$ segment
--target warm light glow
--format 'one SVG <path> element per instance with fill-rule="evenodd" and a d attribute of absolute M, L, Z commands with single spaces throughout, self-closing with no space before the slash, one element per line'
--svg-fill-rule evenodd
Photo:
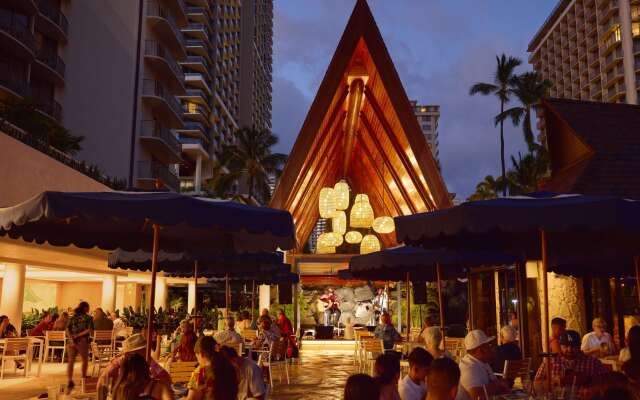
<path fill-rule="evenodd" d="M 360 250 L 360 254 L 366 254 L 371 253 L 376 251 L 380 251 L 381 247 L 378 239 L 375 235 L 369 234 L 362 239 Z"/>
<path fill-rule="evenodd" d="M 334 190 L 336 209 L 339 210 L 346 210 L 349 206 L 350 195 L 349 194 L 349 186 L 346 181 L 343 180 L 339 182 L 334 186 Z"/>
<path fill-rule="evenodd" d="M 386 216 L 375 218 L 372 225 L 373 229 L 376 233 L 385 234 L 391 233 L 395 230 L 395 226 L 393 218 Z"/>
<path fill-rule="evenodd" d="M 360 232 L 356 231 L 350 231 L 345 234 L 345 241 L 350 244 L 357 244 L 361 242 L 362 240 L 362 235 Z"/>
<path fill-rule="evenodd" d="M 187 105 L 187 109 L 189 114 L 190 112 L 192 114 L 197 112 L 197 104 L 192 102 L 188 102 Z"/>
<path fill-rule="evenodd" d="M 336 253 L 335 247 L 327 246 L 326 247 L 318 245 L 316 249 L 316 254 L 332 254 Z"/>
<path fill-rule="evenodd" d="M 345 235 L 347 227 L 347 222 L 346 215 L 345 211 L 336 211 L 337 215 L 337 216 L 332 218 L 332 231 L 341 235 Z"/>
<path fill-rule="evenodd" d="M 350 213 L 350 226 L 356 228 L 369 228 L 373 222 L 374 218 L 373 210 L 369 202 L 368 196 L 365 194 L 358 194 L 355 199 L 355 201 Z"/>
<path fill-rule="evenodd" d="M 343 244 L 343 236 L 337 233 L 333 232 L 327 232 L 322 234 L 318 238 L 317 243 L 318 247 L 337 247 Z"/>
<path fill-rule="evenodd" d="M 332 218 L 337 215 L 336 210 L 335 193 L 333 188 L 326 187 L 321 189 L 319 197 L 319 209 L 320 217 L 325 218 Z"/>

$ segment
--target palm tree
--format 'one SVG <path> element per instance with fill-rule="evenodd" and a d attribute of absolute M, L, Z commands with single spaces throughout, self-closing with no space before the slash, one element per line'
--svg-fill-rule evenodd
<path fill-rule="evenodd" d="M 552 85 L 551 81 L 544 79 L 536 72 L 526 72 L 516 78 L 515 85 L 511 92 L 519 101 L 521 105 L 509 109 L 496 116 L 495 123 L 502 123 L 505 119 L 510 118 L 514 126 L 518 126 L 521 122 L 525 141 L 532 152 L 535 140 L 531 124 L 531 117 L 532 109 L 543 99 L 548 96 L 548 92 Z"/>
<path fill-rule="evenodd" d="M 501 178 L 495 179 L 492 175 L 487 175 L 483 181 L 479 182 L 476 186 L 476 191 L 471 195 L 467 199 L 467 201 L 471 201 L 492 199 L 497 198 L 500 191 L 504 189 Z"/>
<path fill-rule="evenodd" d="M 518 152 L 518 160 L 511 155 L 511 159 L 513 167 L 508 173 L 508 183 L 510 195 L 519 195 L 533 192 L 538 190 L 539 181 L 547 174 L 548 168 L 548 159 L 547 154 L 543 147 L 538 145 L 538 151 L 530 152 L 523 157 Z"/>
<path fill-rule="evenodd" d="M 511 90 L 515 85 L 514 69 L 522 63 L 520 59 L 503 54 L 500 56 L 496 56 L 497 66 L 494 78 L 494 83 L 477 83 L 472 86 L 470 90 L 470 95 L 480 94 L 485 95 L 494 95 L 498 97 L 500 101 L 500 114 L 504 113 L 504 106 L 509 100 Z M 505 161 L 503 120 L 499 121 L 500 127 L 501 165 L 502 179 L 506 180 L 506 172 Z M 506 195 L 506 186 L 503 189 L 503 195 Z"/>
<path fill-rule="evenodd" d="M 235 132 L 235 143 L 223 146 L 220 156 L 220 163 L 226 170 L 219 179 L 218 188 L 227 194 L 235 192 L 234 187 L 246 185 L 248 200 L 255 196 L 257 200 L 265 203 L 270 199 L 271 193 L 269 183 L 270 177 L 279 177 L 287 157 L 284 153 L 272 153 L 272 147 L 278 143 L 278 137 L 268 130 L 264 129 L 260 130 L 249 128 L 241 128 Z"/>

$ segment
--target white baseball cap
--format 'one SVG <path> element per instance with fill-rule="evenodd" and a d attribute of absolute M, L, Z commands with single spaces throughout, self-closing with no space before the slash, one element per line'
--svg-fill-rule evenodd
<path fill-rule="evenodd" d="M 495 337 L 487 337 L 484 331 L 477 329 L 469 332 L 466 336 L 464 340 L 464 344 L 467 351 L 475 349 L 485 344 L 495 340 Z"/>

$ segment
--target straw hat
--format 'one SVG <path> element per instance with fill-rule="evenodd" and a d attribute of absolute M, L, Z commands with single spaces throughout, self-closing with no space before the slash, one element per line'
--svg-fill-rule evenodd
<path fill-rule="evenodd" d="M 135 334 L 130 336 L 124 341 L 123 346 L 123 351 L 126 353 L 133 352 L 142 349 L 146 348 L 146 341 L 145 337 L 141 334 Z"/>

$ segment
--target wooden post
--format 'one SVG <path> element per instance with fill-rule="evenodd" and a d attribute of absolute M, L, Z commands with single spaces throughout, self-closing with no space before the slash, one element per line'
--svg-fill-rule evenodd
<path fill-rule="evenodd" d="M 548 287 L 547 270 L 548 272 L 548 250 L 547 235 L 545 231 L 541 229 L 540 231 L 541 243 L 542 269 L 541 277 L 543 286 L 544 308 L 544 328 L 542 331 L 546 333 L 543 341 L 546 345 L 545 352 L 550 353 L 549 322 L 549 310 Z M 550 358 L 546 357 L 547 381 L 548 387 L 551 388 L 551 369 Z"/>
<path fill-rule="evenodd" d="M 410 277 L 410 273 L 407 272 L 406 276 L 407 304 L 407 342 L 411 341 L 410 340 L 411 318 L 411 306 L 410 302 L 411 296 Z"/>
<path fill-rule="evenodd" d="M 229 300 L 230 294 L 229 281 L 229 277 L 228 272 L 225 276 L 225 317 L 229 317 Z"/>
<path fill-rule="evenodd" d="M 198 333 L 197 332 L 197 323 L 198 319 L 197 312 L 197 289 L 198 261 L 196 261 L 198 260 L 194 261 L 194 292 L 195 290 L 194 298 L 193 321 L 194 328 L 194 332 Z"/>
<path fill-rule="evenodd" d="M 468 319 L 469 317 L 469 330 L 474 330 L 474 316 L 472 300 L 472 296 L 473 292 L 472 287 L 472 278 L 471 273 L 469 270 L 467 277 L 467 298 L 469 310 Z"/>
<path fill-rule="evenodd" d="M 146 358 L 147 362 L 150 362 L 152 349 L 153 338 L 152 338 L 154 319 L 155 296 L 157 268 L 157 260 L 159 248 L 159 240 L 160 226 L 156 224 L 152 224 L 153 236 L 152 261 L 150 303 L 147 327 L 146 348 Z"/>
<path fill-rule="evenodd" d="M 255 280 L 252 280 L 251 302 L 251 320 L 253 321 L 255 309 Z"/>
<path fill-rule="evenodd" d="M 640 304 L 640 256 L 635 256 L 634 258 L 635 262 L 636 278 L 636 290 L 639 297 L 639 306 Z"/>
<path fill-rule="evenodd" d="M 439 303 L 440 325 L 442 336 L 443 348 L 446 349 L 446 342 L 445 321 L 444 302 L 441 285 L 441 278 L 442 280 L 441 271 L 441 267 L 440 263 L 436 263 L 437 283 L 438 299 Z"/>
<path fill-rule="evenodd" d="M 518 318 L 519 340 L 522 356 L 525 357 L 528 351 L 527 340 L 526 340 L 528 332 L 526 331 L 525 322 L 527 320 L 526 309 L 526 299 L 524 295 L 523 285 L 524 285 L 522 272 L 523 266 L 527 267 L 520 262 L 518 262 L 515 269 L 516 277 L 516 288 L 517 304 L 516 311 Z M 524 276 L 526 280 L 526 270 Z"/>

